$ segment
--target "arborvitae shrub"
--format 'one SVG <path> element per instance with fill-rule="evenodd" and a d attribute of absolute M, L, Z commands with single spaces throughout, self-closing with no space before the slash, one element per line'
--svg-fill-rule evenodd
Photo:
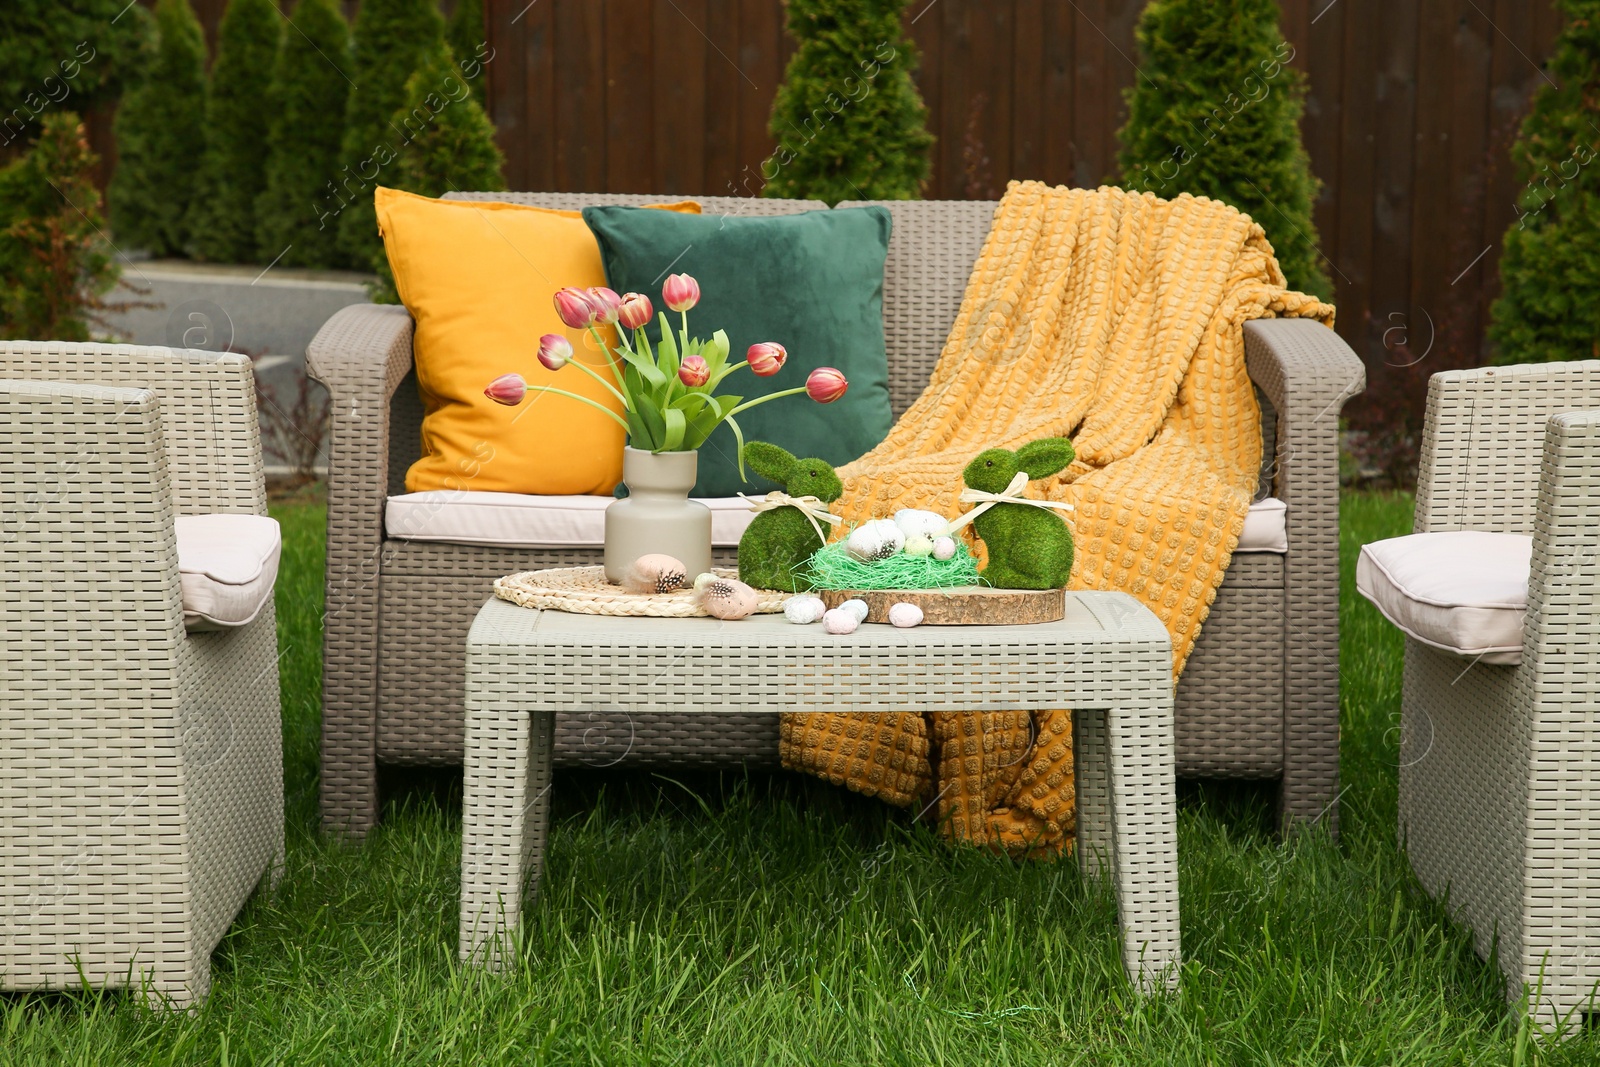
<path fill-rule="evenodd" d="M 339 217 L 339 244 L 351 263 L 365 266 L 381 248 L 373 203 L 373 188 L 393 181 L 387 169 L 397 155 L 401 138 L 388 123 L 404 101 L 407 80 L 429 53 L 439 48 L 443 40 L 443 21 L 434 0 L 362 0 L 354 25 L 352 88 L 348 102 L 340 173 L 337 177 L 341 196 L 346 203 Z"/>
<path fill-rule="evenodd" d="M 182 253 L 188 245 L 188 214 L 197 189 L 198 165 L 205 152 L 205 47 L 202 30 L 188 0 L 158 0 L 155 9 L 156 40 L 135 86 L 124 97 L 113 125 L 119 156 L 108 194 L 114 231 L 119 242 L 160 256 Z"/>
<path fill-rule="evenodd" d="M 341 149 L 349 84 L 344 74 L 350 70 L 348 29 L 335 0 L 301 0 L 291 16 L 298 31 L 285 34 L 269 92 L 270 123 L 265 188 L 257 204 L 257 239 L 263 260 L 270 262 L 282 252 L 281 265 L 332 269 L 346 262 L 338 246 L 337 235 L 342 199 L 334 193 L 340 173 Z"/>
<path fill-rule="evenodd" d="M 1496 345 L 1495 362 L 1514 363 L 1600 358 L 1600 306 L 1594 297 L 1600 286 L 1600 139 L 1594 101 L 1600 97 L 1600 0 L 1559 0 L 1566 19 L 1548 68 L 1555 84 L 1541 83 L 1511 153 L 1522 186 L 1517 205 L 1519 217 L 1505 233 L 1499 271 L 1503 292 L 1493 306 L 1490 339 Z"/>
<path fill-rule="evenodd" d="M 119 272 L 102 232 L 100 197 L 92 176 L 98 159 L 91 153 L 77 115 L 63 110 L 41 116 L 39 138 L 29 153 L 0 171 L 0 338 L 87 341 L 104 295 L 116 284 Z"/>
<path fill-rule="evenodd" d="M 766 196 L 821 199 L 831 204 L 848 199 L 909 199 L 918 197 L 930 170 L 929 151 L 934 139 L 926 128 L 926 111 L 913 79 L 918 54 L 901 26 L 906 0 L 788 0 L 787 28 L 798 45 L 775 97 L 769 129 L 779 145 L 761 168 L 762 191 Z"/>
<path fill-rule="evenodd" d="M 274 0 L 230 0 L 219 27 L 217 54 L 211 70 L 206 127 L 207 145 L 198 193 L 190 215 L 191 248 L 199 258 L 229 262 L 251 262 L 258 254 L 255 205 L 265 185 L 270 108 L 265 105 L 277 58 L 283 22 Z"/>
<path fill-rule="evenodd" d="M 3 0 L 0 4 L 0 150 L 32 139 L 40 132 L 39 119 L 49 111 L 70 110 L 80 114 L 121 94 L 126 68 L 137 64 L 142 36 L 147 29 L 147 13 L 141 8 L 128 9 L 126 0 L 77 0 L 73 4 L 54 0 Z"/>
<path fill-rule="evenodd" d="M 477 102 L 486 106 L 484 63 L 490 56 L 485 29 L 483 0 L 459 0 L 446 24 L 446 41 Z"/>
<path fill-rule="evenodd" d="M 390 125 L 404 139 L 396 162 L 394 187 L 435 198 L 451 191 L 497 191 L 505 188 L 502 170 L 504 159 L 494 140 L 495 130 L 446 49 L 441 46 L 429 54 L 406 84 L 405 102 L 392 118 Z M 381 276 L 373 297 L 381 302 L 395 302 L 398 298 L 386 256 L 381 245 L 372 258 L 372 269 Z"/>
<path fill-rule="evenodd" d="M 1305 91 L 1304 75 L 1288 65 L 1294 54 L 1280 32 L 1277 0 L 1150 0 L 1137 27 L 1140 73 L 1126 93 L 1128 121 L 1119 133 L 1124 187 L 1169 198 L 1184 192 L 1220 200 L 1248 213 L 1266 232 L 1290 287 L 1327 299 L 1333 290 L 1320 262 L 1311 210 L 1320 184 L 1312 174 L 1299 129 Z"/>

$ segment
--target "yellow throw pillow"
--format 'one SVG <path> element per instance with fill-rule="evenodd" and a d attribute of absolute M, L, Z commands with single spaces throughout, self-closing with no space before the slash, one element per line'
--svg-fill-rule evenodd
<path fill-rule="evenodd" d="M 564 333 L 580 357 L 594 366 L 601 357 L 591 336 L 563 325 L 553 307 L 553 294 L 563 286 L 588 287 L 606 285 L 598 244 L 579 213 L 498 202 L 437 200 L 379 186 L 375 193 L 377 218 L 398 293 L 415 320 L 414 356 L 424 413 L 421 433 L 423 454 L 408 470 L 405 487 L 411 492 L 445 489 L 551 495 L 610 494 L 620 479 L 624 431 L 615 421 L 586 404 L 553 394 L 533 394 L 513 412 L 486 398 L 484 388 L 501 373 L 519 372 L 531 386 L 551 385 L 598 401 L 621 413 L 621 404 L 587 374 L 546 371 L 535 359 L 540 335 Z M 697 202 L 651 205 L 698 215 Z"/>

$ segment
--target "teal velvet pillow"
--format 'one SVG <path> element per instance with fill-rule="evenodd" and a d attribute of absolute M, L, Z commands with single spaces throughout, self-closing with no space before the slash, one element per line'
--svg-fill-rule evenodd
<path fill-rule="evenodd" d="M 744 368 L 725 380 L 719 391 L 751 398 L 805 384 L 809 372 L 820 366 L 838 367 L 850 383 L 845 397 L 823 406 L 800 394 L 771 401 L 736 416 L 746 440 L 770 441 L 801 457 L 819 457 L 837 466 L 856 459 L 883 440 L 892 424 L 882 310 L 884 268 L 892 218 L 882 207 L 821 210 L 777 217 L 695 216 L 628 207 L 585 208 L 582 215 L 597 238 L 610 289 L 647 294 L 658 313 L 666 310 L 660 287 L 670 273 L 688 273 L 700 283 L 701 300 L 689 313 L 690 336 L 708 337 L 720 328 L 729 334 L 731 361 L 739 361 L 752 343 L 775 340 L 786 348 L 789 360 L 777 375 L 762 379 Z M 733 432 L 724 423 L 700 448 L 698 481 L 692 495 L 724 497 L 778 488 L 748 470 L 741 481 Z M 659 316 L 650 329 L 653 344 L 659 341 Z M 667 312 L 675 329 L 679 316 Z"/>

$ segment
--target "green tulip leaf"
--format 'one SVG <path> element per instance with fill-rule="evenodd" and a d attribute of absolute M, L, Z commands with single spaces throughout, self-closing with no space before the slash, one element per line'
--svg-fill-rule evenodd
<path fill-rule="evenodd" d="M 665 433 L 658 451 L 677 451 L 683 448 L 687 421 L 683 411 L 669 407 L 662 412 L 665 424 Z"/>
<path fill-rule="evenodd" d="M 675 377 L 678 371 L 681 361 L 680 353 L 665 312 L 660 314 L 661 331 L 658 364 L 664 374 Z"/>
<path fill-rule="evenodd" d="M 742 481 L 748 482 L 743 462 L 744 442 L 742 431 L 736 420 L 730 414 L 725 420 L 731 429 L 735 437 L 737 447 L 736 451 L 738 470 Z"/>
<path fill-rule="evenodd" d="M 641 405 L 639 410 L 646 429 L 649 443 L 647 447 L 652 451 L 660 451 L 666 435 L 666 421 L 661 411 L 658 407 L 650 405 Z"/>

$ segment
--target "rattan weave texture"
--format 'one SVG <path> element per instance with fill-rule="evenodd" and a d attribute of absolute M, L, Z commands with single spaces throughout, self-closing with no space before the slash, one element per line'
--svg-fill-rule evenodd
<path fill-rule="evenodd" d="M 1069 593 L 1064 621 L 1030 626 L 926 627 L 904 630 L 870 624 L 843 638 L 764 615 L 728 624 L 712 619 L 620 619 L 521 609 L 493 599 L 478 613 L 467 641 L 467 722 L 460 955 L 500 969 L 514 963 L 524 887 L 537 881 L 544 856 L 555 715 L 640 709 L 671 718 L 693 718 L 711 711 L 903 711 L 1073 708 L 1079 788 L 1079 858 L 1088 873 L 1110 875 L 1116 888 L 1123 961 L 1129 977 L 1141 990 L 1175 989 L 1180 958 L 1170 639 L 1158 618 L 1130 597 L 1113 593 Z"/>
<path fill-rule="evenodd" d="M 1484 666 L 1407 640 L 1402 706 L 1399 829 L 1411 862 L 1422 884 L 1473 930 L 1478 952 L 1488 958 L 1498 937 L 1497 957 L 1512 1000 L 1529 990 L 1529 1009 L 1544 1024 L 1574 1026 L 1600 1008 L 1600 622 L 1600 361 L 1448 371 L 1430 381 L 1414 526 L 1417 532 L 1468 528 L 1531 533 L 1534 540 L 1522 658 L 1517 666 Z"/>
<path fill-rule="evenodd" d="M 376 818 L 376 763 L 459 763 L 462 758 L 463 657 L 444 650 L 462 648 L 471 619 L 497 577 L 518 571 L 599 562 L 600 550 L 512 549 L 383 540 L 385 495 L 403 490 L 405 468 L 420 454 L 420 410 L 410 363 L 411 322 L 401 309 L 358 305 L 335 314 L 310 347 L 308 366 L 335 397 L 329 484 L 328 626 L 326 630 L 322 803 L 325 825 L 360 835 Z M 1311 323 L 1275 321 L 1247 325 L 1247 360 L 1265 406 L 1263 431 L 1275 435 L 1263 458 L 1264 483 L 1289 501 L 1289 554 L 1264 565 L 1236 558 L 1196 646 L 1177 694 L 1180 773 L 1282 778 L 1285 818 L 1336 817 L 1337 771 L 1337 424 L 1341 405 L 1365 381 L 1360 361 L 1333 332 Z M 970 270 L 989 228 L 993 202 L 885 202 L 895 221 L 886 268 L 885 315 L 892 408 L 900 414 L 923 389 L 960 303 Z M 714 765 L 727 762 L 776 763 L 776 719 L 706 715 L 667 724 L 641 712 L 630 723 L 560 716 L 554 732 L 557 764 L 595 765 L 597 736 L 608 760 L 619 730 L 633 738 L 623 761 L 641 765 Z M 466 194 L 557 208 L 670 199 L 616 194 Z M 824 208 L 817 202 L 707 197 L 705 211 L 763 215 Z M 1263 635 L 1285 649 L 1279 664 L 1265 665 L 1259 653 Z"/>
<path fill-rule="evenodd" d="M 178 1007 L 204 999 L 210 984 L 210 953 L 263 875 L 281 868 L 283 843 L 281 736 L 274 613 L 270 602 L 252 624 L 233 631 L 190 634 L 184 631 L 173 516 L 208 511 L 266 512 L 251 368 L 242 356 L 105 345 L 0 343 L 0 619 L 0 811 L 0 986 L 8 990 L 131 985 Z"/>

